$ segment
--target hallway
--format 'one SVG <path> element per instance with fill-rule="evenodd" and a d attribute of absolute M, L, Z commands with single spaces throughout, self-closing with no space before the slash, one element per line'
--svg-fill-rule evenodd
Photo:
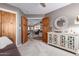
<path fill-rule="evenodd" d="M 73 54 L 68 52 L 54 47 L 47 45 L 41 41 L 34 39 L 29 40 L 27 43 L 26 43 L 18 47 L 19 50 L 22 56 L 76 56 Z"/>

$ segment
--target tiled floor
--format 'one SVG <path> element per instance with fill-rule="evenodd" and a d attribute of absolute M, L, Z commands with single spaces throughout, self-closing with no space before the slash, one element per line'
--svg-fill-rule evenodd
<path fill-rule="evenodd" d="M 57 48 L 50 46 L 46 44 L 41 41 L 33 39 L 29 40 L 29 41 L 18 48 L 22 56 L 75 56 L 75 55 L 71 53 Z"/>

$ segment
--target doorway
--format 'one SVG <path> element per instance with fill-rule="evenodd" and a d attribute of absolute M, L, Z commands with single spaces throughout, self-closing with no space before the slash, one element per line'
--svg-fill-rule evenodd
<path fill-rule="evenodd" d="M 49 17 L 45 17 L 39 21 L 37 20 L 35 20 L 39 22 L 35 23 L 33 20 L 29 25 L 28 23 L 28 30 L 29 36 L 28 34 L 29 39 L 33 40 L 36 39 L 34 40 L 39 40 L 44 42 L 47 43 L 48 41 L 48 34 L 47 34 L 50 30 L 49 21 Z M 36 24 L 32 24 L 32 22 L 34 23 Z"/>
<path fill-rule="evenodd" d="M 48 42 L 48 34 L 47 34 L 50 30 L 49 22 L 49 18 L 47 17 L 42 18 L 44 19 L 40 19 L 40 21 L 32 19 L 27 19 L 27 17 L 26 16 L 22 16 L 22 28 L 21 26 L 22 30 L 22 43 L 24 43 L 28 41 L 29 40 L 37 40 L 42 41 L 46 43 Z"/>
<path fill-rule="evenodd" d="M 41 39 L 42 37 L 42 22 L 41 24 L 42 20 L 40 19 L 29 19 L 28 22 L 28 31 L 29 35 L 28 36 L 30 40 L 43 40 Z"/>

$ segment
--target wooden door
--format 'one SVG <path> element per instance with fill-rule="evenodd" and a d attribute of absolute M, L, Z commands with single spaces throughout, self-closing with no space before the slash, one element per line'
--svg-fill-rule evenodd
<path fill-rule="evenodd" d="M 2 36 L 7 36 L 9 38 L 16 44 L 16 14 L 11 13 L 7 12 L 3 12 L 2 10 Z"/>
<path fill-rule="evenodd" d="M 0 12 L 0 36 L 2 36 L 2 25 L 1 22 L 2 24 L 1 19 L 1 10 Z"/>
<path fill-rule="evenodd" d="M 8 30 L 9 39 L 10 37 L 15 44 L 16 42 L 16 14 L 14 14 L 10 13 L 9 16 L 10 14 L 9 21 L 9 32 Z"/>
<path fill-rule="evenodd" d="M 27 20 L 26 16 L 22 16 L 22 43 L 24 43 L 28 41 L 28 30 L 27 32 L 28 29 L 27 24 Z"/>
<path fill-rule="evenodd" d="M 9 17 L 8 13 L 4 12 L 2 12 L 2 36 L 7 36 L 8 37 L 9 24 Z"/>
<path fill-rule="evenodd" d="M 50 18 L 46 17 L 42 19 L 42 34 L 43 32 L 42 36 L 43 42 L 47 43 L 48 41 L 48 34 L 47 34 L 49 31 L 49 19 Z"/>

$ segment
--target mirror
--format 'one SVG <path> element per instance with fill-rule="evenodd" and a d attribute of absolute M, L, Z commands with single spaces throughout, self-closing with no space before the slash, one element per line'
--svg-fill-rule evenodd
<path fill-rule="evenodd" d="M 58 17 L 55 21 L 55 25 L 54 23 L 56 29 L 57 29 L 61 30 L 66 28 L 68 24 L 67 18 L 64 16 L 60 16 L 62 17 Z"/>

